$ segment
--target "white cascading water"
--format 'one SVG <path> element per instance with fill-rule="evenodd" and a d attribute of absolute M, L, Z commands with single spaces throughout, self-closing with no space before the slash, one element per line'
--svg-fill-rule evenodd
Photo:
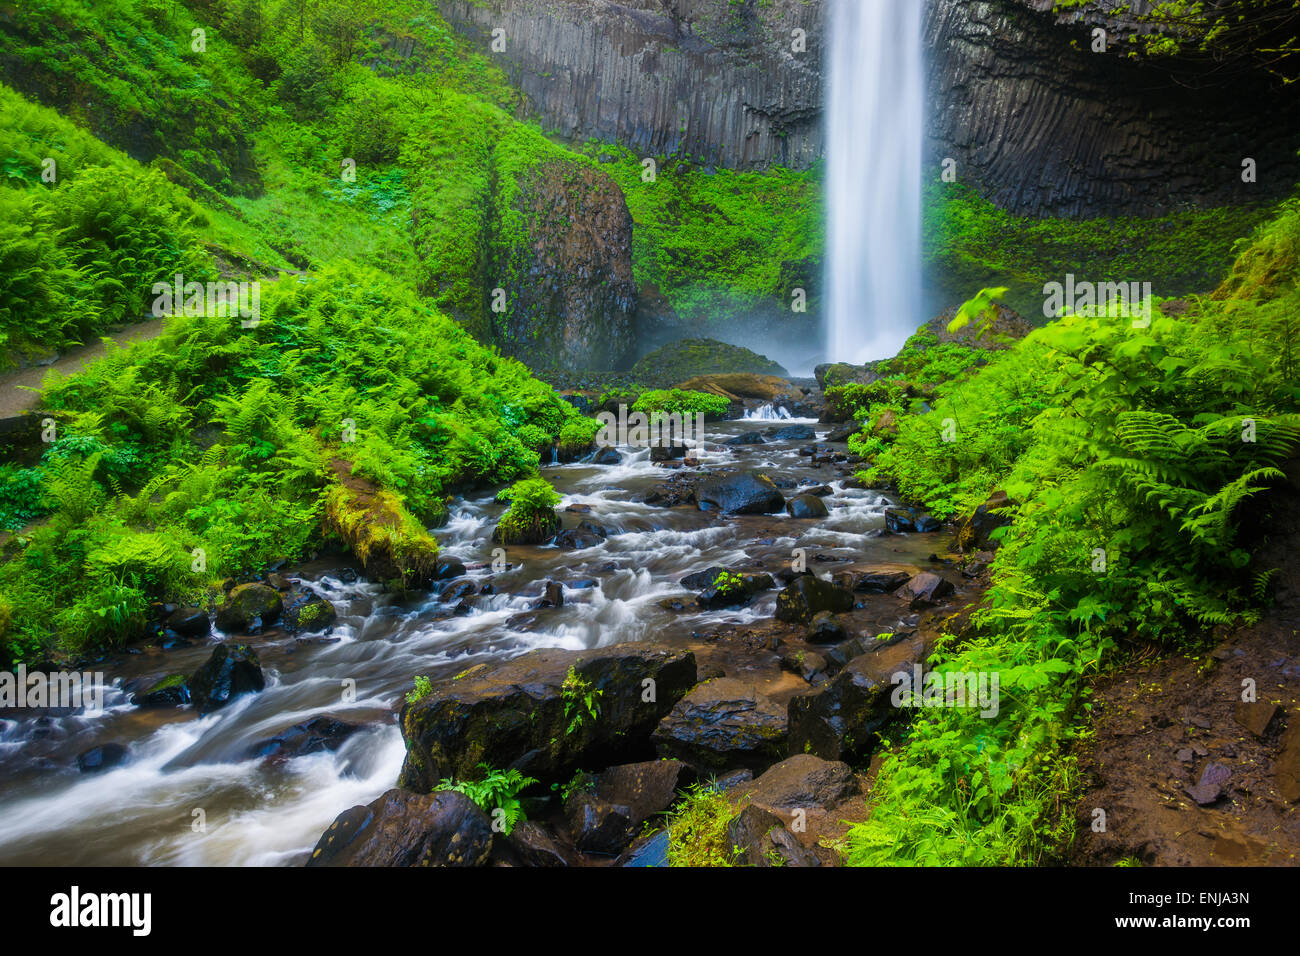
<path fill-rule="evenodd" d="M 833 0 L 829 28 L 829 91 L 826 116 L 828 236 L 825 308 L 829 361 L 858 363 L 893 356 L 920 324 L 921 166 L 923 91 L 921 0 Z"/>

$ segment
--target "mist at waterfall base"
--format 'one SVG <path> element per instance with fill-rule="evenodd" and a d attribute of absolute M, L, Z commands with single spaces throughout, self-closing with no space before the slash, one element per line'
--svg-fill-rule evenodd
<path fill-rule="evenodd" d="M 829 88 L 825 118 L 827 137 L 827 260 L 823 301 L 829 361 L 859 363 L 893 356 L 924 319 L 921 312 L 921 154 L 923 102 L 922 31 L 923 4 L 915 0 L 834 0 L 831 11 L 828 57 Z"/>

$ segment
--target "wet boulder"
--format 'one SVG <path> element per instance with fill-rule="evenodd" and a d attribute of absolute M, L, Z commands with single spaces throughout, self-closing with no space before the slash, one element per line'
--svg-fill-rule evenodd
<path fill-rule="evenodd" d="M 833 583 L 859 593 L 891 593 L 899 589 L 921 571 L 916 566 L 904 564 L 878 564 L 849 568 L 835 573 L 832 577 Z"/>
<path fill-rule="evenodd" d="M 442 556 L 435 562 L 432 578 L 436 580 L 449 580 L 466 575 L 466 568 L 462 560 L 453 556 Z"/>
<path fill-rule="evenodd" d="M 784 506 L 786 498 L 771 479 L 766 476 L 751 471 L 709 480 L 697 489 L 695 495 L 700 510 L 715 510 L 727 514 L 767 514 L 779 512 Z"/>
<path fill-rule="evenodd" d="M 680 700 L 654 731 L 653 739 L 661 755 L 676 758 L 701 771 L 764 767 L 785 753 L 787 710 L 759 691 L 755 685 L 737 679 L 722 677 L 700 684 Z"/>
<path fill-rule="evenodd" d="M 884 517 L 886 530 L 890 533 L 913 533 L 917 531 L 912 512 L 907 510 L 893 507 L 885 508 Z"/>
<path fill-rule="evenodd" d="M 610 856 L 618 855 L 636 834 L 629 806 L 602 799 L 594 794 L 580 791 L 573 794 L 566 805 L 565 811 L 574 845 L 579 852 Z"/>
<path fill-rule="evenodd" d="M 569 862 L 554 840 L 544 827 L 532 821 L 520 819 L 513 827 L 503 842 L 515 859 L 524 866 L 543 868 L 567 867 Z"/>
<path fill-rule="evenodd" d="M 667 830 L 660 830 L 638 837 L 618 860 L 617 865 L 623 867 L 667 867 L 669 838 Z"/>
<path fill-rule="evenodd" d="M 472 579 L 463 579 L 454 582 L 443 588 L 438 597 L 439 603 L 455 603 L 464 598 L 478 593 L 478 587 Z"/>
<path fill-rule="evenodd" d="M 331 601 L 313 594 L 302 601 L 291 604 L 284 614 L 285 621 L 292 629 L 307 631 L 320 631 L 328 627 L 337 620 L 337 612 Z"/>
<path fill-rule="evenodd" d="M 898 592 L 901 597 L 908 601 L 910 606 L 914 609 L 936 605 L 945 597 L 953 593 L 954 587 L 952 583 L 932 572 L 922 572 L 913 576 Z"/>
<path fill-rule="evenodd" d="M 261 691 L 266 683 L 259 660 L 254 650 L 246 644 L 221 643 L 214 648 L 210 657 L 188 680 L 189 691 L 200 716 L 219 709 L 241 694 Z"/>
<path fill-rule="evenodd" d="M 837 675 L 813 693 L 792 698 L 789 704 L 789 754 L 813 754 L 829 761 L 856 761 L 868 756 L 877 743 L 879 732 L 903 712 L 892 700 L 899 674 L 911 676 L 913 667 L 928 655 L 928 645 L 921 637 L 913 637 L 860 655 L 850 660 Z"/>
<path fill-rule="evenodd" d="M 597 465 L 608 466 L 617 465 L 622 462 L 622 454 L 612 447 L 608 446 L 601 446 L 596 451 L 592 457 L 591 462 Z"/>
<path fill-rule="evenodd" d="M 455 791 L 421 794 L 393 788 L 368 805 L 355 807 L 341 813 L 321 837 L 307 862 L 306 866 L 443 867 L 471 867 L 486 865 L 491 854 L 494 836 L 490 818 L 467 797 Z"/>
<path fill-rule="evenodd" d="M 566 782 L 576 770 L 651 757 L 650 733 L 696 681 L 696 662 L 691 651 L 643 641 L 580 651 L 545 649 L 479 667 L 457 680 L 449 679 L 434 685 L 430 694 L 401 708 L 400 723 L 408 751 L 398 783 L 408 789 L 428 793 L 443 777 L 470 778 L 481 761 L 498 768 L 515 767 L 545 784 Z M 569 674 L 582 691 L 564 691 Z M 584 703 L 588 695 L 595 706 L 595 714 Z"/>
<path fill-rule="evenodd" d="M 165 626 L 179 635 L 189 637 L 203 636 L 208 634 L 210 630 L 210 622 L 207 614 L 204 610 L 194 607 L 182 607 L 174 611 L 166 618 Z"/>
<path fill-rule="evenodd" d="M 765 437 L 760 433 L 755 431 L 751 431 L 729 438 L 721 443 L 732 446 L 757 445 L 765 444 Z"/>
<path fill-rule="evenodd" d="M 852 592 L 809 574 L 798 576 L 778 594 L 775 613 L 775 619 L 790 623 L 810 623 L 816 615 L 824 611 L 842 613 L 852 610 L 854 603 Z"/>
<path fill-rule="evenodd" d="M 802 441 L 815 440 L 816 436 L 814 429 L 808 424 L 793 424 L 776 430 L 769 435 L 769 439 L 773 441 L 788 441 L 797 440 Z"/>
<path fill-rule="evenodd" d="M 696 599 L 697 606 L 704 609 L 713 609 L 742 606 L 749 603 L 758 594 L 773 587 L 775 583 L 769 574 L 721 574 L 710 584 L 700 591 Z"/>
<path fill-rule="evenodd" d="M 319 752 L 338 750 L 347 739 L 363 728 L 359 725 L 327 715 L 322 715 L 289 727 L 274 736 L 255 743 L 248 751 L 248 758 L 273 757 L 280 761 Z"/>
<path fill-rule="evenodd" d="M 190 703 L 191 699 L 187 676 L 182 674 L 171 674 L 159 680 L 142 692 L 132 697 L 131 703 L 140 708 L 158 708 L 179 706 Z"/>
<path fill-rule="evenodd" d="M 685 458 L 687 453 L 687 448 L 683 445 L 654 445 L 650 447 L 650 453 L 649 457 L 652 462 L 663 462 L 672 461 Z"/>
<path fill-rule="evenodd" d="M 231 589 L 222 605 L 217 611 L 215 621 L 217 629 L 227 632 L 246 632 L 259 621 L 263 625 L 274 623 L 279 617 L 283 609 L 281 596 L 276 589 L 261 583 L 242 584 Z"/>
<path fill-rule="evenodd" d="M 800 867 L 820 867 L 822 863 L 816 852 L 799 841 L 789 830 L 780 816 L 760 807 L 750 805 L 744 807 L 727 825 L 727 843 L 737 850 L 736 864 L 757 867 L 787 866 Z"/>
<path fill-rule="evenodd" d="M 810 494 L 800 494 L 787 502 L 786 509 L 791 517 L 799 519 L 812 519 L 823 518 L 829 516 L 829 510 L 820 497 Z"/>
<path fill-rule="evenodd" d="M 582 550 L 598 546 L 604 542 L 605 538 L 579 528 L 563 530 L 556 535 L 552 543 L 564 550 Z"/>
<path fill-rule="evenodd" d="M 842 623 L 830 611 L 822 611 L 813 618 L 808 631 L 806 639 L 812 644 L 834 644 L 844 641 L 847 635 Z"/>
<path fill-rule="evenodd" d="M 128 748 L 122 744 L 109 742 L 92 748 L 80 754 L 77 758 L 77 765 L 80 773 L 96 773 L 110 769 L 125 762 L 128 755 Z"/>

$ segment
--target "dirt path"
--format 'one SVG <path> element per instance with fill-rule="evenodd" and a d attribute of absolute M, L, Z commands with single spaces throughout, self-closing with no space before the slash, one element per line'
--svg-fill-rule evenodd
<path fill-rule="evenodd" d="M 65 374 L 77 372 L 107 352 L 107 345 L 103 340 L 97 341 L 69 350 L 50 365 L 33 367 L 0 374 L 0 420 L 14 417 L 36 408 L 39 403 L 39 392 L 28 390 L 38 388 L 49 369 L 55 369 Z M 106 337 L 121 346 L 155 338 L 162 333 L 164 318 L 155 318 L 109 333 Z"/>
<path fill-rule="evenodd" d="M 1300 863 L 1300 564 L 1293 559 L 1300 537 L 1300 468 L 1294 460 L 1287 470 L 1291 483 L 1271 496 L 1267 516 L 1253 535 L 1264 567 L 1275 567 L 1275 602 L 1256 625 L 1236 631 L 1200 660 L 1182 656 L 1161 660 L 1098 683 L 1094 703 L 1095 737 L 1079 758 L 1087 788 L 1075 814 L 1080 825 L 1071 860 L 1080 865 L 1111 865 L 1124 858 L 1147 865 L 1294 865 Z M 1242 702 L 1244 681 L 1256 687 L 1256 702 Z M 1093 829 L 1096 808 L 1105 811 L 1105 833 Z"/>

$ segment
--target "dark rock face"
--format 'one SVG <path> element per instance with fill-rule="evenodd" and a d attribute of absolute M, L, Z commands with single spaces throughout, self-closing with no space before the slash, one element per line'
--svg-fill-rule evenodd
<path fill-rule="evenodd" d="M 977 4 L 953 0 L 929 0 L 924 29 L 929 55 L 927 157 L 936 170 L 945 156 L 957 160 L 958 177 L 1004 208 L 1023 214 L 1089 217 L 1122 211 L 1128 214 L 1162 213 L 1188 202 L 1217 204 L 1250 201 L 1290 186 L 1300 171 L 1295 159 L 1294 125 L 1277 123 L 1280 96 L 1294 105 L 1295 98 L 1270 91 L 1262 79 L 1233 75 L 1233 81 L 1207 86 L 1127 58 L 1129 25 L 1102 17 L 1092 10 L 1054 17 L 1052 0 L 996 0 Z M 1258 184 L 1243 184 L 1238 167 L 1245 155 L 1258 160 Z M 1110 34 L 1107 53 L 1091 53 L 1091 29 L 1102 24 Z"/>
<path fill-rule="evenodd" d="M 781 510 L 785 503 L 784 495 L 769 478 L 754 472 L 747 472 L 708 481 L 696 489 L 695 496 L 701 510 L 717 510 L 727 514 L 770 514 Z"/>
<path fill-rule="evenodd" d="M 582 852 L 612 856 L 620 853 L 640 833 L 643 823 L 653 815 L 667 810 L 674 800 L 678 790 L 695 777 L 681 761 L 661 760 L 612 767 L 597 776 L 589 787 L 572 793 L 565 808 L 575 848 Z"/>
<path fill-rule="evenodd" d="M 282 600 L 277 590 L 267 585 L 255 583 L 236 586 L 230 591 L 224 603 L 217 611 L 215 622 L 218 629 L 228 632 L 246 632 L 259 618 L 263 625 L 273 623 L 279 616 L 283 608 Z"/>
<path fill-rule="evenodd" d="M 580 0 L 513 0 L 484 4 L 455 0 L 442 0 L 438 7 L 453 27 L 487 46 L 493 28 L 504 28 L 508 46 L 497 58 L 524 96 L 526 109 L 546 127 L 577 143 L 593 138 L 622 143 L 646 156 L 682 153 L 731 168 L 759 168 L 774 164 L 804 169 L 823 149 L 821 67 L 823 4 L 786 0 L 725 4 L 710 0 L 627 0 L 621 3 Z M 807 32 L 807 52 L 793 52 L 791 31 L 797 28 Z"/>
<path fill-rule="evenodd" d="M 511 660 L 476 668 L 459 679 L 442 682 L 425 699 L 403 705 L 400 720 L 408 751 L 398 784 L 413 791 L 428 792 L 444 777 L 471 778 L 479 762 L 502 768 L 516 767 L 545 784 L 567 781 L 577 769 L 651 756 L 649 733 L 696 681 L 696 660 L 690 651 L 647 643 L 631 643 L 586 651 L 538 650 Z M 598 693 L 599 716 L 586 716 L 571 733 L 572 714 L 567 714 L 562 687 L 570 667 Z"/>
<path fill-rule="evenodd" d="M 913 609 L 932 606 L 954 591 L 954 587 L 949 581 L 931 572 L 923 572 L 914 576 L 899 591 L 900 596 L 909 601 Z"/>
<path fill-rule="evenodd" d="M 1012 523 L 1012 516 L 1002 509 L 1010 508 L 1010 501 L 1005 492 L 997 491 L 983 504 L 977 507 L 971 515 L 959 523 L 952 550 L 967 552 L 992 551 L 1000 544 L 991 537 L 994 530 Z"/>
<path fill-rule="evenodd" d="M 261 691 L 266 684 L 256 652 L 249 645 L 223 643 L 216 646 L 208 660 L 189 678 L 188 687 L 196 708 L 201 715 L 219 709 L 241 694 Z"/>
<path fill-rule="evenodd" d="M 700 770 L 722 770 L 740 767 L 755 769 L 765 766 L 785 751 L 787 715 L 785 709 L 758 691 L 755 686 L 736 679 L 723 677 L 700 684 L 678 702 L 670 714 L 661 721 L 652 736 L 661 754 L 674 757 Z"/>
<path fill-rule="evenodd" d="M 510 247 L 507 261 L 497 266 L 509 304 L 501 349 L 532 366 L 577 370 L 620 366 L 633 349 L 632 320 L 636 297 L 631 258 L 632 220 L 621 190 L 603 171 L 571 161 L 553 160 L 538 164 L 522 175 L 515 207 L 523 216 L 525 237 Z"/>
<path fill-rule="evenodd" d="M 852 593 L 836 585 L 811 575 L 800 575 L 778 594 L 775 615 L 777 620 L 793 623 L 810 623 L 816 615 L 824 611 L 843 613 L 852 609 L 854 602 Z"/>
<path fill-rule="evenodd" d="M 720 586 L 709 585 L 702 589 L 696 600 L 699 607 L 706 609 L 741 606 L 747 604 L 760 592 L 772 588 L 774 584 L 772 577 L 766 574 L 747 574 L 741 574 L 739 584 L 724 584 Z"/>
<path fill-rule="evenodd" d="M 565 867 L 569 865 L 568 861 L 551 837 L 543 827 L 531 821 L 521 820 L 515 824 L 507 838 L 507 844 L 519 862 L 526 866 L 535 867 Z"/>
<path fill-rule="evenodd" d="M 166 620 L 166 626 L 181 636 L 202 636 L 209 633 L 210 623 L 206 612 L 198 608 L 191 607 L 177 608 Z"/>
<path fill-rule="evenodd" d="M 770 440 L 777 441 L 802 440 L 814 440 L 817 435 L 811 426 L 804 424 L 796 424 L 777 429 L 769 435 Z"/>
<path fill-rule="evenodd" d="M 484 812 L 464 795 L 456 792 L 417 794 L 393 788 L 369 805 L 354 807 L 342 813 L 322 836 L 306 865 L 311 866 L 427 866 L 468 867 L 486 865 L 494 842 L 491 821 Z"/>
<path fill-rule="evenodd" d="M 861 593 L 891 593 L 904 585 L 921 571 L 917 567 L 910 565 L 880 564 L 847 569 L 835 573 L 831 579 L 839 586 Z"/>

